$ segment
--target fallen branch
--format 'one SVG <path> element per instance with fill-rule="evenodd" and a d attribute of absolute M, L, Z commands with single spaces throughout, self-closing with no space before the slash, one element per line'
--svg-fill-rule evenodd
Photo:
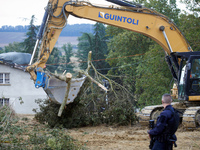
<path fill-rule="evenodd" d="M 94 67 L 92 68 L 96 70 L 93 65 L 92 65 L 91 60 L 92 51 L 91 50 L 88 54 L 88 66 L 86 70 L 86 71 L 81 70 L 79 71 L 80 73 L 85 75 L 86 76 L 93 82 L 99 86 L 101 88 L 106 91 L 108 91 L 106 87 L 105 87 L 100 83 L 91 77 L 88 72 L 89 72 L 89 71 L 91 67 L 92 66 Z"/>
<path fill-rule="evenodd" d="M 71 73 L 67 73 L 65 77 L 67 78 L 65 80 L 67 84 L 65 96 L 63 101 L 60 107 L 58 114 L 59 118 L 61 116 L 65 106 L 66 106 L 67 101 L 68 99 L 69 91 L 71 86 L 71 82 L 72 74 Z"/>
<path fill-rule="evenodd" d="M 89 51 L 88 56 L 88 66 L 86 70 L 87 75 L 91 67 L 91 59 L 92 51 Z"/>
<path fill-rule="evenodd" d="M 82 70 L 78 71 L 83 74 L 89 78 L 90 80 L 96 84 L 101 88 L 106 91 L 108 91 L 107 88 L 100 83 L 94 79 L 86 72 Z"/>

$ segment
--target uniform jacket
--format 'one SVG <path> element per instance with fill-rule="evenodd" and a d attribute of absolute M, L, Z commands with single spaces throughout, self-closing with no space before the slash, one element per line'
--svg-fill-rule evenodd
<path fill-rule="evenodd" d="M 174 118 L 172 112 L 169 110 L 165 110 L 169 107 L 173 108 L 172 109 L 174 108 L 170 105 L 168 105 L 161 113 L 157 120 L 156 126 L 151 130 L 149 132 L 150 135 L 159 135 L 161 134 L 165 131 L 166 125 L 167 127 L 169 120 L 170 122 L 174 120 Z"/>

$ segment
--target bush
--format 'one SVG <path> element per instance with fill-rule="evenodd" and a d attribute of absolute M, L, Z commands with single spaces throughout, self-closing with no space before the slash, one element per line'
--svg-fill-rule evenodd
<path fill-rule="evenodd" d="M 28 118 L 24 118 L 24 117 L 21 119 L 15 115 L 11 108 L 8 106 L 2 106 L 4 107 L 0 107 L 0 117 L 1 121 L 0 128 L 1 126 L 0 135 L 0 149 L 5 150 L 34 150 L 38 149 L 49 150 L 75 150 L 86 149 L 82 146 L 75 140 L 68 135 L 66 129 L 59 129 L 55 128 L 50 130 L 47 126 L 36 123 L 38 122 L 30 123 Z"/>

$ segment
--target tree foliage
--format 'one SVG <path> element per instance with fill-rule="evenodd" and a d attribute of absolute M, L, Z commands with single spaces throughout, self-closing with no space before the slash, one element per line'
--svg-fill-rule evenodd
<path fill-rule="evenodd" d="M 194 51 L 200 51 L 200 44 L 199 40 L 200 34 L 200 18 L 194 14 L 181 14 L 180 17 L 179 21 L 180 23 L 180 28 L 181 30 L 184 34 L 190 45 Z"/>
<path fill-rule="evenodd" d="M 182 1 L 185 5 L 186 3 L 187 8 L 191 11 L 195 13 L 196 13 L 200 12 L 200 0 L 181 0 L 181 3 Z"/>
<path fill-rule="evenodd" d="M 93 62 L 93 63 L 95 67 L 97 70 L 100 69 L 102 69 L 98 71 L 105 74 L 106 72 L 107 74 L 107 70 L 103 70 L 103 69 L 108 67 L 108 65 L 105 61 L 106 56 L 108 53 L 107 49 L 107 45 L 106 43 L 108 39 L 108 35 L 107 37 L 106 34 L 105 29 L 106 29 L 104 25 L 100 23 L 96 23 L 94 26 L 94 32 L 93 45 L 92 58 L 95 60 L 99 60 L 95 62 Z M 102 60 L 104 61 L 101 61 Z"/>
<path fill-rule="evenodd" d="M 177 24 L 178 24 L 178 16 L 180 12 L 180 10 L 181 9 L 177 8 L 176 2 L 178 1 L 174 0 L 169 0 L 171 1 L 167 0 L 142 0 L 143 3 L 145 7 L 151 8 L 162 14 L 166 16 L 170 19 Z"/>
<path fill-rule="evenodd" d="M 58 70 L 60 65 L 59 65 L 61 57 L 61 53 L 58 48 L 54 47 L 52 52 L 50 56 L 49 57 L 48 61 L 47 62 L 47 69 L 51 72 L 59 71 L 58 72 L 60 71 Z"/>
<path fill-rule="evenodd" d="M 33 52 L 36 41 L 36 34 L 38 29 L 39 28 L 34 25 L 35 18 L 34 14 L 31 18 L 30 25 L 28 29 L 28 33 L 27 31 L 26 36 L 27 37 L 22 44 L 23 44 L 24 48 L 24 52 L 27 53 L 31 53 L 32 55 L 32 51 Z"/>
<path fill-rule="evenodd" d="M 9 45 L 4 47 L 4 53 L 11 52 L 24 52 L 24 48 L 22 43 L 14 42 L 13 43 L 9 43 Z"/>
<path fill-rule="evenodd" d="M 142 35 L 114 27 L 107 27 L 107 33 L 113 38 L 109 41 L 108 46 L 109 53 L 108 56 L 108 62 L 112 68 L 108 73 L 116 75 L 124 77 L 122 78 L 117 78 L 118 82 L 127 87 L 130 91 L 134 93 L 135 97 L 138 101 L 138 105 L 143 106 L 141 105 L 156 104 L 160 103 L 160 98 L 163 93 L 170 92 L 170 85 L 171 77 L 170 72 L 166 63 L 164 59 L 164 54 L 162 48 L 150 39 Z M 145 0 L 139 2 L 142 3 L 147 7 L 152 8 L 161 13 L 167 16 L 171 19 L 177 23 L 179 22 L 178 16 L 180 11 L 176 6 L 176 1 L 174 0 L 169 2 L 165 0 L 160 1 L 156 0 L 145 1 Z M 119 58 L 117 59 L 110 59 L 112 58 Z"/>
<path fill-rule="evenodd" d="M 136 91 L 135 93 L 137 97 L 138 102 L 138 106 L 151 105 L 160 104 L 161 96 L 164 93 L 170 93 L 170 89 L 172 85 L 170 87 L 171 78 L 172 80 L 171 74 L 167 65 L 165 61 L 165 56 L 159 45 L 152 45 L 151 49 L 147 52 L 145 54 L 143 58 L 144 61 L 140 62 L 136 69 L 137 70 L 136 83 Z"/>
<path fill-rule="evenodd" d="M 63 65 L 61 65 L 62 70 L 66 70 L 68 72 L 73 72 L 73 65 L 71 64 L 70 63 L 71 60 L 69 59 L 73 56 L 73 52 L 72 49 L 73 51 L 72 44 L 71 43 L 67 43 L 67 46 L 65 43 L 62 47 L 62 50 L 64 50 L 65 54 L 62 58 Z"/>
<path fill-rule="evenodd" d="M 74 54 L 73 53 L 73 48 L 71 43 L 66 43 L 68 44 L 64 44 L 61 48 L 62 49 L 60 49 L 56 47 L 55 46 L 47 62 L 47 69 L 51 72 L 56 72 L 60 74 L 61 74 L 65 71 L 72 73 L 74 73 L 73 69 L 74 67 L 74 66 L 71 62 L 71 58 Z M 61 51 L 64 51 L 64 53 L 63 55 Z"/>
<path fill-rule="evenodd" d="M 121 84 L 126 87 L 132 92 L 134 93 L 135 89 L 136 69 L 138 62 L 139 61 L 143 58 L 142 56 L 149 48 L 149 47 L 152 43 L 152 41 L 148 38 L 140 34 L 128 31 L 123 31 L 125 32 L 121 32 L 117 35 L 113 36 L 113 38 L 109 41 L 108 46 L 109 53 L 107 59 L 108 62 L 112 68 L 109 72 L 110 75 L 114 75 L 121 76 L 120 78 L 115 78 L 115 81 L 117 81 Z M 114 58 L 116 59 L 111 59 Z"/>
<path fill-rule="evenodd" d="M 102 69 L 100 72 L 105 73 L 108 71 L 103 69 L 109 67 L 108 66 L 108 64 L 104 61 L 101 60 L 105 60 L 107 53 L 107 44 L 106 44 L 108 37 L 106 36 L 105 27 L 104 25 L 100 23 L 96 23 L 94 26 L 94 34 L 84 33 L 83 33 L 81 37 L 78 38 L 79 41 L 78 46 L 78 50 L 77 57 L 80 59 L 78 60 L 83 62 L 87 60 L 88 55 L 89 51 L 92 51 L 92 59 L 95 60 L 94 65 L 96 69 Z M 80 66 L 82 68 L 86 68 L 88 64 L 84 63 L 80 63 L 79 67 Z"/>
<path fill-rule="evenodd" d="M 78 50 L 77 54 L 78 60 L 79 62 L 83 62 L 79 64 L 79 66 L 81 69 L 85 69 L 87 67 L 87 63 L 83 63 L 87 61 L 89 51 L 92 51 L 93 43 L 92 44 L 93 39 L 93 35 L 88 33 L 83 33 L 81 37 L 78 38 L 79 43 L 78 44 Z"/>
<path fill-rule="evenodd" d="M 0 54 L 3 53 L 4 53 L 4 51 L 2 47 L 0 47 Z"/>

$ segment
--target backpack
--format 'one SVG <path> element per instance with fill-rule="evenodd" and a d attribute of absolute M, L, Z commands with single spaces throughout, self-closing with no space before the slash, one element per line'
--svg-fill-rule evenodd
<path fill-rule="evenodd" d="M 171 122 L 170 127 L 170 131 L 169 131 L 171 135 L 175 134 L 175 133 L 177 130 L 180 123 L 180 118 L 179 111 L 173 108 L 174 109 L 170 108 L 166 108 L 166 110 L 170 110 L 172 113 L 172 117 L 174 117 L 174 122 Z"/>

